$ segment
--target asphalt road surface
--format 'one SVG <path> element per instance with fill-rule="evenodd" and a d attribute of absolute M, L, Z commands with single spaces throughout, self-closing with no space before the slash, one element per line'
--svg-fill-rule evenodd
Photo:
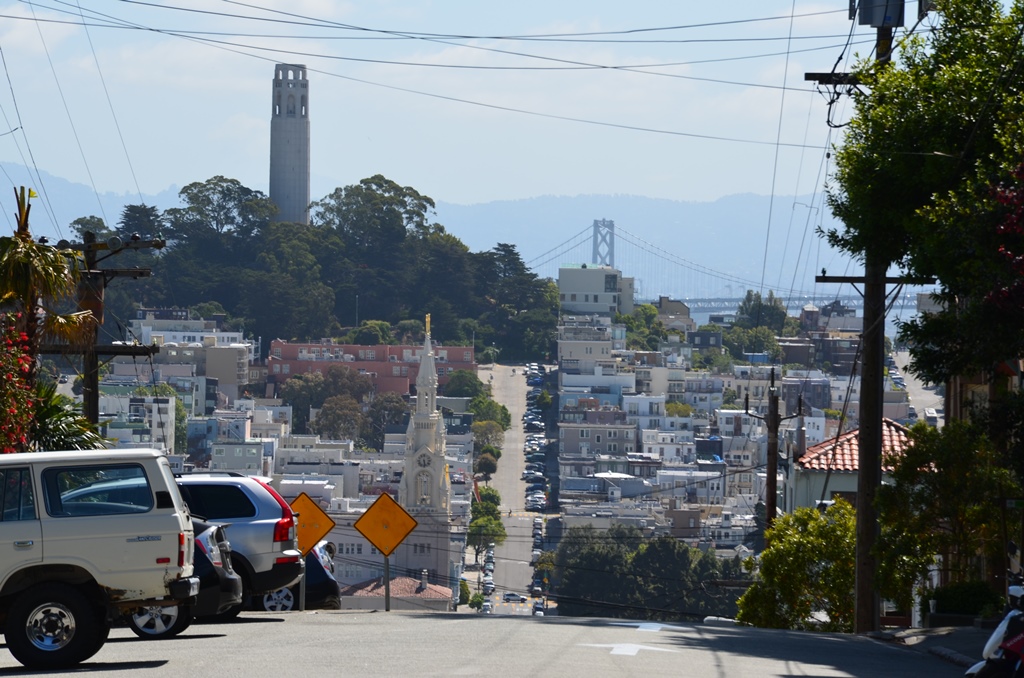
<path fill-rule="evenodd" d="M 531 603 L 501 603 L 501 595 L 508 590 L 527 595 L 534 571 L 530 563 L 532 545 L 532 516 L 525 513 L 525 484 L 521 477 L 525 466 L 524 447 L 525 437 L 522 425 L 522 418 L 526 408 L 527 387 L 521 367 L 496 365 L 485 378 L 480 371 L 483 380 L 493 375 L 493 380 L 488 380 L 492 389 L 492 398 L 509 409 L 512 425 L 505 435 L 497 472 L 493 475 L 489 484 L 498 491 L 502 499 L 501 512 L 507 535 L 505 543 L 495 548 L 495 595 L 491 597 L 496 614 L 531 614 Z"/>
<path fill-rule="evenodd" d="M 300 613 L 243 613 L 234 624 L 192 626 L 177 638 L 159 641 L 139 640 L 125 628 L 114 629 L 106 646 L 74 672 L 56 672 L 48 675 L 79 673 L 94 678 L 118 677 L 175 678 L 198 676 L 281 678 L 312 676 L 517 676 L 569 678 L 678 676 L 763 678 L 804 676 L 860 678 L 908 677 L 949 678 L 962 675 L 963 669 L 927 653 L 858 636 L 803 633 L 708 625 L 637 623 L 620 620 L 440 613 L 324 611 Z M 0 653 L 0 675 L 30 675 L 7 653 Z"/>

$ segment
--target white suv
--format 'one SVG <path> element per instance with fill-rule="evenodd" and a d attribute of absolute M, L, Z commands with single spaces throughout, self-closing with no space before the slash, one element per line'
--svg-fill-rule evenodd
<path fill-rule="evenodd" d="M 32 668 L 61 669 L 80 663 L 95 654 L 106 641 L 111 621 L 143 605 L 175 605 L 198 594 L 199 582 L 193 575 L 194 532 L 191 518 L 176 486 L 167 458 L 158 450 L 100 451 L 0 454 L 0 620 L 8 648 L 18 661 Z M 81 492 L 82 488 L 124 480 L 136 488 L 124 495 Z"/>
<path fill-rule="evenodd" d="M 305 563 L 298 548 L 295 515 L 285 500 L 263 479 L 231 472 L 212 471 L 182 474 L 177 477 L 178 486 L 191 512 L 209 522 L 226 524 L 231 547 L 232 568 L 243 578 L 243 604 L 231 609 L 219 616 L 222 620 L 236 616 L 252 597 L 291 586 L 299 581 L 303 574 Z"/>

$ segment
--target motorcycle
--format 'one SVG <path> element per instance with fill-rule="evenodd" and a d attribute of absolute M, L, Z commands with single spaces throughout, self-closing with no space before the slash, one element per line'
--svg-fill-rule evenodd
<path fill-rule="evenodd" d="M 1011 561 L 1007 594 L 1007 611 L 1005 617 L 993 631 L 982 652 L 983 659 L 969 668 L 964 675 L 970 678 L 1020 678 L 1024 677 L 1024 574 L 1021 570 L 1018 551 L 1016 545 L 1011 543 L 1008 551 Z"/>

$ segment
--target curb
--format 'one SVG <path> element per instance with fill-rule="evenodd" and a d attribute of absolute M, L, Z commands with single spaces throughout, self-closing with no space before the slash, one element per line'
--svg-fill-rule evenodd
<path fill-rule="evenodd" d="M 964 667 L 969 667 L 976 663 L 978 660 L 966 656 L 956 651 L 940 646 L 928 648 L 928 652 L 944 660 L 958 665 Z"/>

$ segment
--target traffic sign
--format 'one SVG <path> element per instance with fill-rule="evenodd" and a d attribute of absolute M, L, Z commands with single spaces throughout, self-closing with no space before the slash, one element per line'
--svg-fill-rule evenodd
<path fill-rule="evenodd" d="M 329 534 L 336 524 L 319 505 L 319 504 L 305 493 L 302 493 L 291 502 L 291 509 L 298 514 L 296 531 L 299 550 L 304 557 L 312 550 L 319 541 Z"/>
<path fill-rule="evenodd" d="M 353 525 L 366 539 L 387 558 L 415 528 L 418 524 L 416 520 L 387 493 L 382 493 L 371 506 Z"/>

